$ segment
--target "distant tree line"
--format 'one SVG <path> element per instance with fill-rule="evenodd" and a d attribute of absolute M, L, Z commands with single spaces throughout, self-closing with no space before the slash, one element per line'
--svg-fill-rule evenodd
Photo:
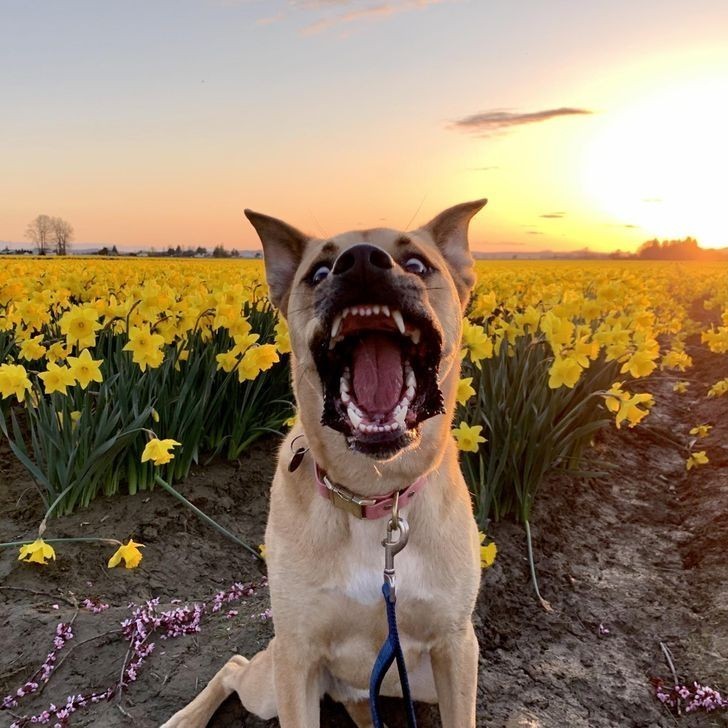
<path fill-rule="evenodd" d="M 715 260 L 728 260 L 728 253 L 726 249 L 721 250 L 705 249 L 700 247 L 697 240 L 691 237 L 687 237 L 683 239 L 660 241 L 656 239 L 646 241 L 638 250 L 635 257 L 648 260 L 700 260 L 704 261 Z"/>
<path fill-rule="evenodd" d="M 35 244 L 39 255 L 45 255 L 53 250 L 57 255 L 67 255 L 69 245 L 73 238 L 74 231 L 71 224 L 61 218 L 40 214 L 27 225 L 25 236 Z"/>
<path fill-rule="evenodd" d="M 195 248 L 190 247 L 183 249 L 179 244 L 175 247 L 170 247 L 165 251 L 157 253 L 153 252 L 151 255 L 163 257 L 210 257 L 207 247 L 199 246 Z M 237 250 L 228 251 L 221 245 L 216 245 L 210 256 L 214 258 L 221 258 L 238 257 L 239 254 Z"/>

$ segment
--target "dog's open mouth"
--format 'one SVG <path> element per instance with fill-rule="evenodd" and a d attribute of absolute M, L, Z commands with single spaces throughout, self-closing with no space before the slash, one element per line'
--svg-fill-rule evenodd
<path fill-rule="evenodd" d="M 324 389 L 323 424 L 343 433 L 353 449 L 377 457 L 388 457 L 413 442 L 418 436 L 418 426 L 423 420 L 443 412 L 442 395 L 438 387 L 437 372 L 441 354 L 442 338 L 437 328 L 426 315 L 377 304 L 348 306 L 330 316 L 330 324 L 314 343 L 313 352 Z"/>

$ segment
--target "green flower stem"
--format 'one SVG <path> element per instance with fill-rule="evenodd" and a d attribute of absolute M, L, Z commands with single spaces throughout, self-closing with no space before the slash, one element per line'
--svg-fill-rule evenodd
<path fill-rule="evenodd" d="M 119 546 L 123 545 L 120 541 L 113 539 L 98 537 L 63 537 L 59 538 L 42 539 L 45 543 L 68 542 L 99 542 Z M 10 542 L 0 543 L 0 548 L 5 547 L 20 546 L 33 543 L 38 539 L 28 539 L 24 540 Z"/>
<path fill-rule="evenodd" d="M 533 555 L 532 540 L 529 520 L 524 520 L 527 542 L 528 557 L 532 583 L 537 597 L 543 608 L 548 612 L 553 612 L 553 609 L 549 602 L 541 596 L 536 575 L 535 566 Z"/>
<path fill-rule="evenodd" d="M 155 482 L 189 508 L 204 521 L 234 542 L 245 549 L 258 559 L 262 559 L 259 553 L 254 549 L 195 506 L 180 493 L 168 483 L 159 475 L 155 473 Z"/>

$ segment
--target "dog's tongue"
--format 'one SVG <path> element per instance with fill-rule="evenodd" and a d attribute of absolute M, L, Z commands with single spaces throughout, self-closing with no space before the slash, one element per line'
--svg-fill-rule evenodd
<path fill-rule="evenodd" d="M 399 401 L 403 385 L 403 369 L 400 349 L 390 336 L 374 333 L 365 335 L 354 350 L 352 362 L 353 376 L 353 388 L 357 403 L 371 415 L 389 413 Z"/>

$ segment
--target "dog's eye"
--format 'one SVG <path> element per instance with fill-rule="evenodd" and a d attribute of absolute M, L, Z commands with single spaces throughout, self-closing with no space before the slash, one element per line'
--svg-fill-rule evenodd
<path fill-rule="evenodd" d="M 403 267 L 407 272 L 422 276 L 427 272 L 428 268 L 426 264 L 419 258 L 414 256 L 409 258 L 404 262 Z"/>
<path fill-rule="evenodd" d="M 323 264 L 317 267 L 313 273 L 311 277 L 311 281 L 313 285 L 317 285 L 323 281 L 329 274 L 331 269 L 328 265 Z"/>

